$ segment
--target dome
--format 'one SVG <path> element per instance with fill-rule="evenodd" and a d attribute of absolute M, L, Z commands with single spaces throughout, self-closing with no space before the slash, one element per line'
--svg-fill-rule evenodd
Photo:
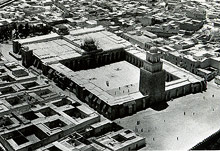
<path fill-rule="evenodd" d="M 27 51 L 29 50 L 29 47 L 25 46 L 22 48 Z"/>
<path fill-rule="evenodd" d="M 151 47 L 149 51 L 151 52 L 149 53 L 157 53 L 158 51 L 157 47 Z"/>

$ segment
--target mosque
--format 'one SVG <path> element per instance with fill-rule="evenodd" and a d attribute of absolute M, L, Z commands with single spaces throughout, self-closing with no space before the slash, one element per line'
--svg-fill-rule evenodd
<path fill-rule="evenodd" d="M 124 39 L 101 28 L 92 28 L 85 30 L 80 29 L 69 33 L 71 35 L 64 36 L 54 35 L 32 39 L 27 39 L 25 41 L 14 41 L 14 52 L 22 55 L 22 64 L 28 68 L 34 68 L 39 71 L 39 70 L 63 89 L 68 89 L 76 95 L 81 100 L 109 119 L 114 119 L 131 115 L 137 112 L 145 109 L 153 105 L 163 102 L 192 93 L 202 92 L 202 91 L 206 90 L 206 81 L 203 79 L 175 65 L 160 58 L 161 55 L 156 47 L 152 47 L 148 50 L 145 51 L 134 46 Z M 96 39 L 99 44 L 98 51 L 87 53 L 82 49 L 80 48 L 82 39 L 86 37 L 91 37 Z"/>

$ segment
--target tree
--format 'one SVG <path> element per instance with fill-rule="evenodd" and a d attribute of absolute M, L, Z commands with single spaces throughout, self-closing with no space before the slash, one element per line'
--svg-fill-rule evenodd
<path fill-rule="evenodd" d="M 47 25 L 43 26 L 42 32 L 44 35 L 48 33 Z"/>
<path fill-rule="evenodd" d="M 31 25 L 33 26 L 30 26 L 30 33 L 34 36 L 36 32 L 36 28 L 35 25 Z"/>
<path fill-rule="evenodd" d="M 17 30 L 17 25 L 14 21 L 11 26 L 13 30 L 14 29 Z"/>
<path fill-rule="evenodd" d="M 1 26 L 0 28 L 0 42 L 4 41 L 3 40 L 3 30 Z"/>
<path fill-rule="evenodd" d="M 25 26 L 24 30 L 24 34 L 25 38 L 30 35 L 30 28 L 28 23 L 26 23 Z"/>
<path fill-rule="evenodd" d="M 23 29 L 24 27 L 21 23 L 18 27 L 18 31 L 19 35 L 23 35 Z"/>
<path fill-rule="evenodd" d="M 7 30 L 8 37 L 11 41 L 12 38 L 12 32 L 13 28 L 12 30 L 12 25 L 8 25 L 8 32 Z"/>
<path fill-rule="evenodd" d="M 21 23 L 18 27 L 18 32 L 21 33 L 24 27 Z"/>
<path fill-rule="evenodd" d="M 6 41 L 9 39 L 9 34 L 8 34 L 9 32 L 9 28 L 6 26 L 4 29 L 4 37 Z"/>
<path fill-rule="evenodd" d="M 15 39 L 19 39 L 19 34 L 18 30 L 15 30 L 15 31 L 14 35 L 13 35 Z"/>
<path fill-rule="evenodd" d="M 46 29 L 46 34 L 48 34 L 52 31 L 52 27 L 50 25 L 46 25 L 45 28 L 46 28 L 45 31 Z"/>

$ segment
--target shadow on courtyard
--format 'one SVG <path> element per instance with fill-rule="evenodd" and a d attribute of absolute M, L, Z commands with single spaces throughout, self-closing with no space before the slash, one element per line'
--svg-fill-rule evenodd
<path fill-rule="evenodd" d="M 151 109 L 158 111 L 161 111 L 165 109 L 169 106 L 167 103 L 168 102 L 161 102 L 161 103 L 153 105 L 149 108 L 153 108 Z"/>

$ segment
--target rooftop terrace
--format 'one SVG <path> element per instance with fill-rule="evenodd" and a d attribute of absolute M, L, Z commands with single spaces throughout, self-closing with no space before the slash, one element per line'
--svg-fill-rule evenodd
<path fill-rule="evenodd" d="M 44 62 L 49 62 L 63 60 L 78 57 L 82 55 L 79 53 L 84 51 L 68 42 L 63 39 L 54 39 L 56 40 L 51 40 L 37 43 L 25 44 L 24 46 L 30 47 L 29 48 L 29 50 L 33 50 L 33 54 Z"/>
<path fill-rule="evenodd" d="M 80 34 L 76 34 L 74 33 L 78 31 L 76 31 L 72 34 L 66 36 L 63 38 L 66 38 L 70 40 L 74 43 L 76 44 L 76 46 L 80 47 L 82 42 L 85 38 L 91 38 L 95 40 L 100 48 L 104 51 L 106 51 L 118 49 L 125 48 L 131 46 L 131 44 L 125 40 L 110 32 L 103 30 L 105 31 L 91 32 L 84 32 Z"/>

